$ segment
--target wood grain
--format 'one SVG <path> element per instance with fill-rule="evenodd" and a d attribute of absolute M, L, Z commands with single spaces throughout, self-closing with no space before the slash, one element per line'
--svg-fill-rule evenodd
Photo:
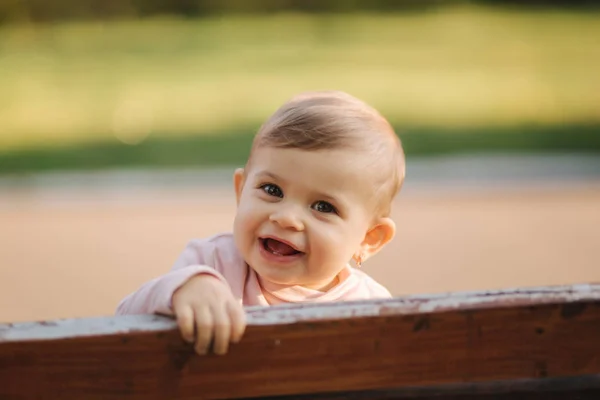
<path fill-rule="evenodd" d="M 572 287 L 547 288 L 491 293 L 454 294 L 447 296 L 421 297 L 329 305 L 288 306 L 249 310 L 250 324 L 243 340 L 232 348 L 227 356 L 198 356 L 182 340 L 169 319 L 148 316 L 94 319 L 96 330 L 87 329 L 90 321 L 86 319 L 0 326 L 0 399 L 171 399 L 238 398 L 295 395 L 350 398 L 362 395 L 368 398 L 432 398 L 478 398 L 487 399 L 517 398 L 520 392 L 538 395 L 542 384 L 552 393 L 566 393 L 586 399 L 599 394 L 596 376 L 600 374 L 600 288 L 596 284 Z M 572 387 L 551 384 L 557 379 L 566 380 Z M 144 320 L 146 325 L 131 325 L 132 318 Z M 529 382 L 529 386 L 516 387 L 517 382 Z M 446 385 L 462 385 L 462 392 Z"/>

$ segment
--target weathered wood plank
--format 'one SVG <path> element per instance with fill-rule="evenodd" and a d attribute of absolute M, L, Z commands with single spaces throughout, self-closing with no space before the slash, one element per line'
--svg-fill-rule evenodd
<path fill-rule="evenodd" d="M 415 392 L 416 388 L 442 388 L 446 396 L 440 398 L 503 398 L 499 390 L 477 393 L 476 384 L 498 382 L 505 389 L 519 381 L 539 383 L 558 378 L 580 379 L 570 394 L 578 393 L 584 399 L 598 393 L 593 379 L 581 378 L 600 374 L 600 284 L 564 287 L 412 297 L 368 302 L 286 306 L 249 309 L 249 327 L 242 342 L 233 346 L 227 356 L 196 356 L 190 345 L 183 343 L 171 319 L 154 316 L 135 316 L 57 321 L 0 326 L 0 399 L 58 398 L 63 399 L 163 399 L 234 398 L 352 392 L 356 396 L 374 389 L 384 398 L 433 398 L 431 392 Z M 467 393 L 452 393 L 442 385 L 469 383 Z"/>
<path fill-rule="evenodd" d="M 549 304 L 576 303 L 581 301 L 600 300 L 600 284 L 581 284 L 575 285 L 474 292 L 457 292 L 432 295 L 416 295 L 383 300 L 318 304 L 292 304 L 273 307 L 246 307 L 248 325 L 272 325 L 324 320 L 387 315 L 405 315 L 460 310 L 496 308 L 503 306 L 520 306 Z M 37 339 L 41 340 L 115 334 L 139 331 L 149 332 L 175 329 L 175 323 L 169 318 L 151 315 L 132 315 L 119 317 L 101 317 L 18 323 L 12 324 L 8 323 L 0 324 L 0 342 L 7 341 Z"/>

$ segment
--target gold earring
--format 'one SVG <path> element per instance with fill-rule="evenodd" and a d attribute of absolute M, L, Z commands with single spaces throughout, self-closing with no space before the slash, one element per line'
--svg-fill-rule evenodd
<path fill-rule="evenodd" d="M 359 254 L 356 258 L 356 262 L 357 268 L 361 268 L 362 264 L 362 258 L 363 258 L 362 254 Z"/>

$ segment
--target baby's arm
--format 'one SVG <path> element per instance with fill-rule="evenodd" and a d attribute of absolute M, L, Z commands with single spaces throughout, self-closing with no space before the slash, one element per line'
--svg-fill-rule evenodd
<path fill-rule="evenodd" d="M 140 288 L 123 299 L 118 306 L 116 311 L 116 315 L 135 314 L 151 314 L 155 313 L 169 315 L 173 315 L 172 304 L 172 297 L 174 292 L 191 278 L 197 275 L 204 274 L 211 275 L 227 284 L 224 277 L 212 267 L 208 265 L 212 260 L 211 254 L 214 249 L 214 244 L 205 240 L 192 240 L 188 244 L 169 272 L 144 284 Z"/>
<path fill-rule="evenodd" d="M 117 308 L 117 314 L 157 313 L 175 316 L 183 338 L 190 342 L 195 342 L 196 351 L 200 354 L 206 354 L 211 343 L 215 354 L 227 353 L 229 342 L 238 342 L 245 331 L 245 315 L 241 304 L 237 302 L 227 281 L 215 268 L 215 243 L 210 240 L 194 240 L 189 243 L 169 273 L 152 280 L 124 299 Z"/>

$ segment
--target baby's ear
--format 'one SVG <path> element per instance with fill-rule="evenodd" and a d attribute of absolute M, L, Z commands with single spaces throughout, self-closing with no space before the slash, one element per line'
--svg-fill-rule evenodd
<path fill-rule="evenodd" d="M 236 203 L 239 204 L 245 180 L 244 170 L 243 168 L 239 168 L 235 170 L 233 178 L 234 182 L 234 188 L 236 196 Z"/>
<path fill-rule="evenodd" d="M 370 228 L 361 244 L 361 251 L 360 256 L 363 262 L 378 252 L 388 243 L 394 238 L 396 229 L 394 221 L 391 218 L 385 217 L 377 220 Z"/>

